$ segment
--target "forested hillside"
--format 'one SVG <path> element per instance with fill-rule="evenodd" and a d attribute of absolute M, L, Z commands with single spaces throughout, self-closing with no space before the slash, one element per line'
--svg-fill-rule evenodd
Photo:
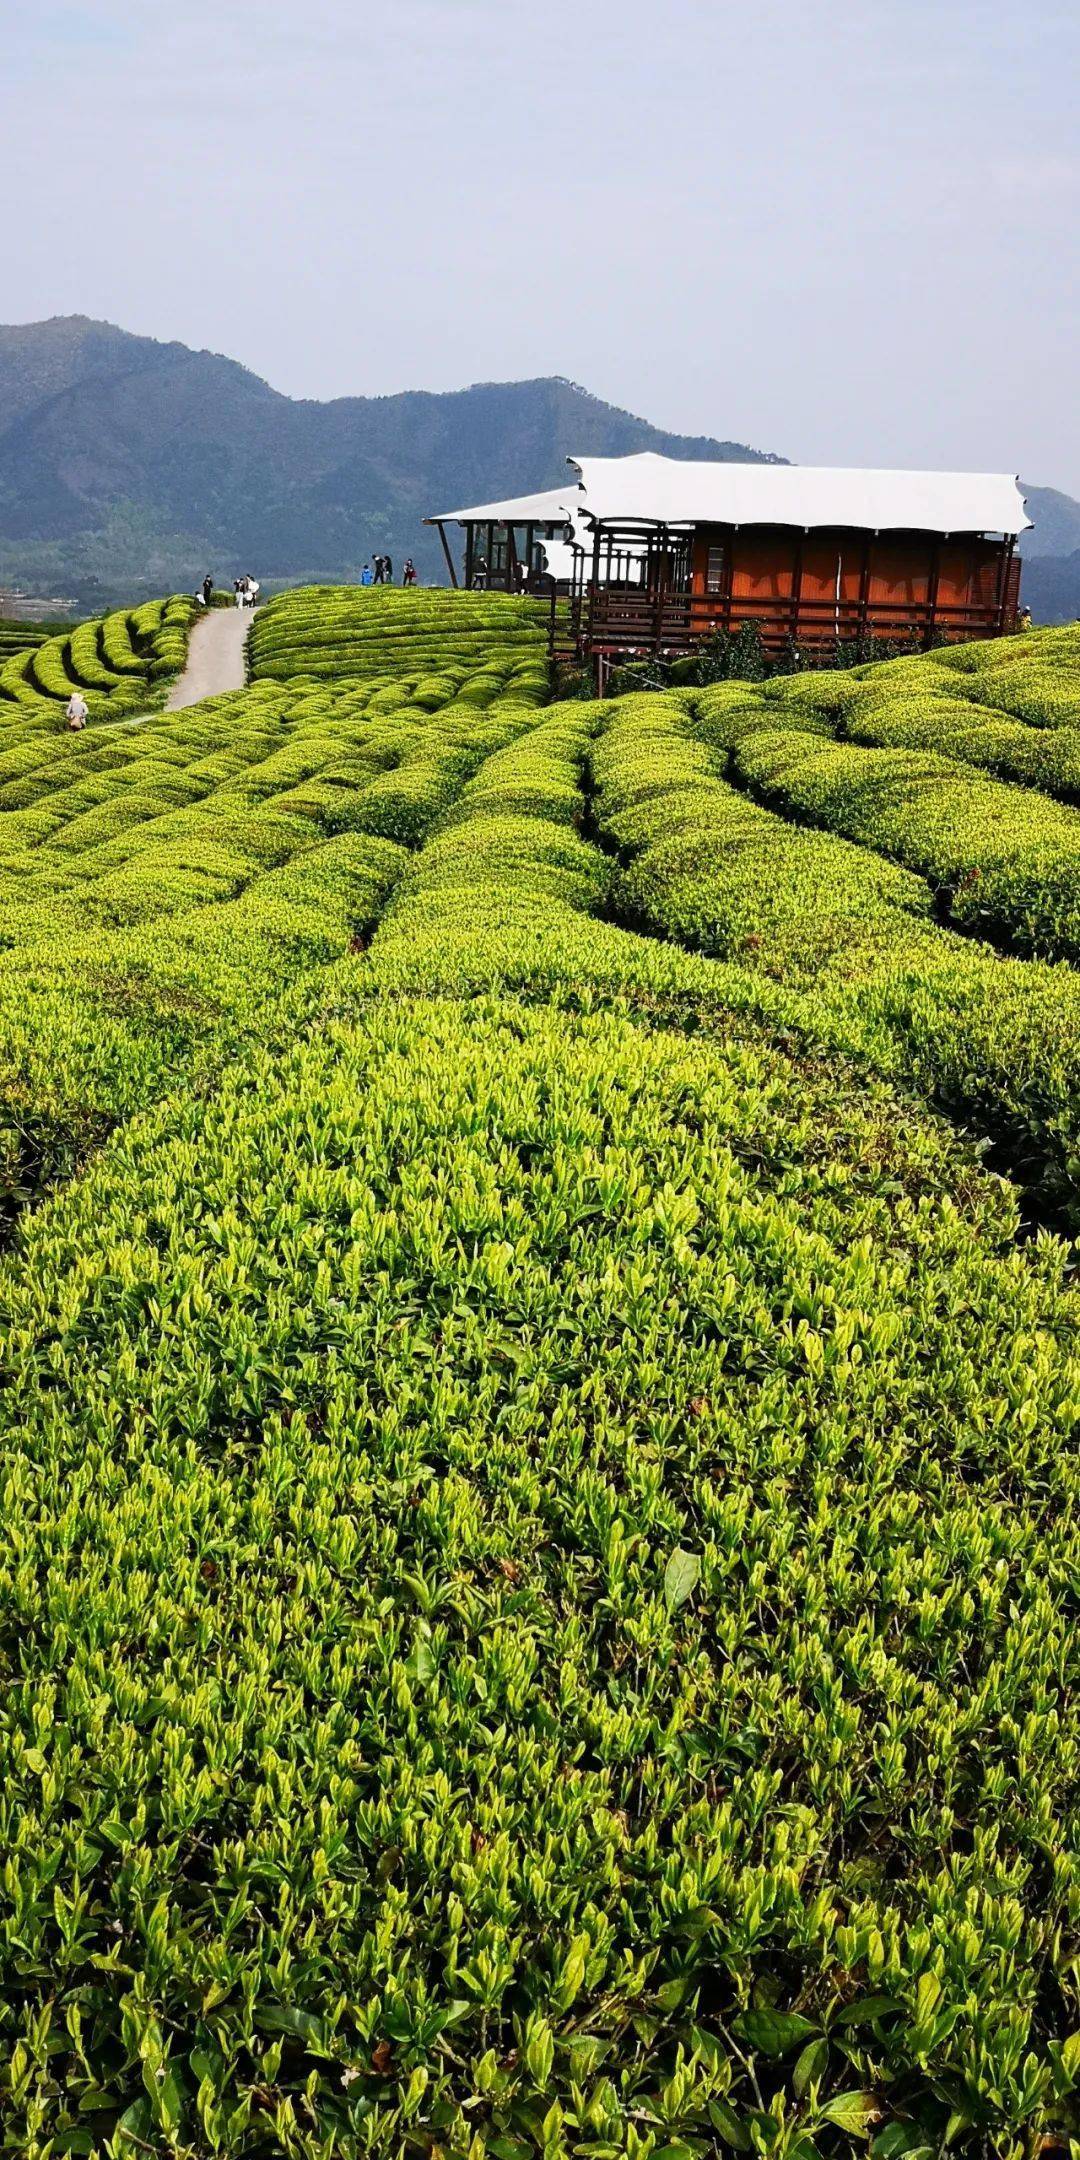
<path fill-rule="evenodd" d="M 324 403 L 291 400 L 228 359 L 74 317 L 0 331 L 0 582 L 95 597 L 97 579 L 106 598 L 192 587 L 205 571 L 257 570 L 261 578 L 354 577 L 375 548 L 415 557 L 427 579 L 446 576 L 437 539 L 420 524 L 425 513 L 564 481 L 569 450 L 611 455 L 651 448 L 673 456 L 754 459 L 759 453 L 739 444 L 667 434 L 558 378 Z"/>

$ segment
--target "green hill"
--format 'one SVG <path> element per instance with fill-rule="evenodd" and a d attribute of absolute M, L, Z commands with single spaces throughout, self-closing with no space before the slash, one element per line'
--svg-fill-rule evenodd
<path fill-rule="evenodd" d="M 130 335 L 106 323 L 75 317 L 0 330 L 0 582 L 70 592 L 88 601 L 192 587 L 208 567 L 220 577 L 251 567 L 264 579 L 352 577 L 376 548 L 415 559 L 428 580 L 445 576 L 438 540 L 419 521 L 431 510 L 560 483 L 570 449 L 605 455 L 650 449 L 684 457 L 755 458 L 760 454 L 739 444 L 665 433 L 560 378 L 321 403 L 290 399 L 226 357 Z"/>

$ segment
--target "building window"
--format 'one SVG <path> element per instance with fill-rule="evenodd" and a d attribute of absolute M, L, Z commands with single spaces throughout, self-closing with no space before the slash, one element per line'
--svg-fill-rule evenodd
<path fill-rule="evenodd" d="M 706 593 L 712 596 L 719 595 L 723 590 L 725 555 L 725 548 L 721 545 L 709 545 L 706 572 Z"/>

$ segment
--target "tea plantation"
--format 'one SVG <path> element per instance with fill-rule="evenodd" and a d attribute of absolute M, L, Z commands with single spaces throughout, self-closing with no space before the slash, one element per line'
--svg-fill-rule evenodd
<path fill-rule="evenodd" d="M 305 590 L 255 615 L 249 689 L 140 724 L 64 736 L 39 673 L 0 707 L 0 1479 L 0 2151 L 52 2155 L 530 2160 L 1063 2155 L 1080 2151 L 1080 1302 L 1072 1283 L 1080 1205 L 1080 630 L 1050 632 L 850 672 L 549 706 L 542 611 L 502 596 Z"/>
<path fill-rule="evenodd" d="M 169 600 L 149 602 L 130 612 L 121 611 L 71 627 L 0 622 L 0 752 L 12 741 L 22 742 L 35 725 L 49 729 L 75 689 L 83 692 L 92 718 L 116 719 L 127 713 L 142 713 L 159 701 L 169 681 L 181 671 L 196 607 L 193 599 L 177 596 Z"/>

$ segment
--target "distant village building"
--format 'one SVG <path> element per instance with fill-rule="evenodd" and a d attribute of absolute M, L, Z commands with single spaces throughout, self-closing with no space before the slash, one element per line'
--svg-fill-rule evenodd
<path fill-rule="evenodd" d="M 1019 604 L 1018 535 L 1030 525 L 1017 481 L 1012 475 L 863 470 L 676 460 L 646 452 L 625 458 L 569 458 L 573 477 L 564 489 L 435 516 L 455 584 L 457 578 L 444 527 L 454 521 L 465 530 L 465 583 L 483 560 L 485 582 L 503 589 L 559 590 L 570 603 L 560 617 L 579 656 L 605 666 L 631 656 L 684 654 L 699 637 L 755 623 L 768 651 L 793 643 L 812 654 L 851 640 L 872 638 L 925 645 L 991 635 L 1014 624 Z"/>

